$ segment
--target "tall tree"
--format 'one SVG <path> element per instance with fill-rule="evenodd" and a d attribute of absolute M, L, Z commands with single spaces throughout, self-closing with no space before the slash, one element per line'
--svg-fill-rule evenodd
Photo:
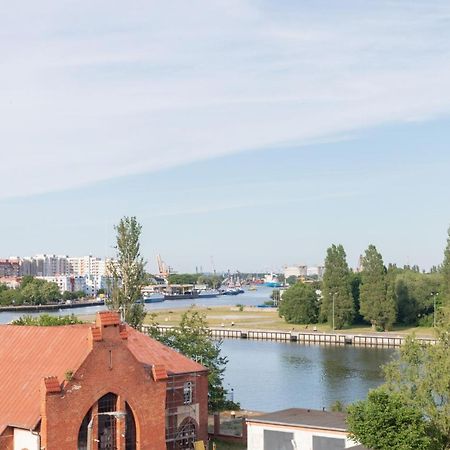
<path fill-rule="evenodd" d="M 318 316 L 318 300 L 316 292 L 312 286 L 301 283 L 296 283 L 284 292 L 279 309 L 279 314 L 289 323 L 303 324 L 316 323 Z"/>
<path fill-rule="evenodd" d="M 387 296 L 386 270 L 384 266 L 382 257 L 374 245 L 369 245 L 363 258 L 362 280 L 360 290 L 360 311 L 365 320 L 369 321 L 374 328 L 384 330 L 391 327 L 396 318 L 396 310 L 395 299 L 391 296 Z"/>
<path fill-rule="evenodd" d="M 350 272 L 346 259 L 346 254 L 342 245 L 333 245 L 327 251 L 327 255 L 325 261 L 325 270 L 323 278 L 322 301 L 320 315 L 322 320 L 327 320 L 330 325 L 334 323 L 335 328 L 339 329 L 347 324 L 351 324 L 354 316 L 353 298 L 351 292 Z"/>
<path fill-rule="evenodd" d="M 450 226 L 448 232 L 447 243 L 446 247 L 444 251 L 444 259 L 441 268 L 442 276 L 443 274 L 442 294 L 447 302 L 447 304 L 450 304 Z"/>
<path fill-rule="evenodd" d="M 109 308 L 115 310 L 120 310 L 126 322 L 135 328 L 140 328 L 146 315 L 144 305 L 138 301 L 141 297 L 141 289 L 145 282 L 145 263 L 140 253 L 140 244 L 139 242 L 142 226 L 137 222 L 136 217 L 123 217 L 115 228 L 117 233 L 116 238 L 116 260 L 110 263 L 109 268 L 112 278 L 112 287 L 111 297 L 107 302 Z"/>

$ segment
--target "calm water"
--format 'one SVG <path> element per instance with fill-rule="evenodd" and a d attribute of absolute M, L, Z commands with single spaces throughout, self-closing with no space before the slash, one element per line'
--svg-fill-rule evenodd
<path fill-rule="evenodd" d="M 222 351 L 229 359 L 225 374 L 225 385 L 227 389 L 234 388 L 234 398 L 241 403 L 242 408 L 263 411 L 271 411 L 292 407 L 319 408 L 328 407 L 337 400 L 348 403 L 365 398 L 369 390 L 376 387 L 383 382 L 380 366 L 395 357 L 396 351 L 392 349 L 353 347 L 349 346 L 337 347 L 266 341 L 236 340 L 227 339 L 222 343 Z"/>
<path fill-rule="evenodd" d="M 146 304 L 146 310 L 151 311 L 161 309 L 167 309 L 186 308 L 193 304 L 206 307 L 211 306 L 220 306 L 242 304 L 248 306 L 255 306 L 261 304 L 270 299 L 273 288 L 260 288 L 256 291 L 248 291 L 237 296 L 220 296 L 216 298 L 187 300 L 173 300 L 150 304 Z M 67 315 L 74 314 L 78 316 L 93 315 L 99 311 L 105 310 L 106 306 L 93 306 L 80 308 L 62 309 L 58 311 L 46 312 L 46 314 L 59 315 Z M 35 316 L 42 313 L 37 313 L 23 312 L 19 313 L 13 312 L 0 312 L 0 323 L 8 323 L 16 319 L 22 315 L 30 315 Z"/>

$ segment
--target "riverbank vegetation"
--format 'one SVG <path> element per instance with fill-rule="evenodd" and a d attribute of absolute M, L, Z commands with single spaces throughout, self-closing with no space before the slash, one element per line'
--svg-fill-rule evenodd
<path fill-rule="evenodd" d="M 384 367 L 386 383 L 380 387 L 370 392 L 367 399 L 356 403 L 347 407 L 349 430 L 352 436 L 367 447 L 382 450 L 450 450 L 450 316 L 446 310 L 438 329 L 438 339 L 434 345 L 426 345 L 418 342 L 411 336 L 400 350 L 400 357 Z"/>
<path fill-rule="evenodd" d="M 318 316 L 315 308 L 310 308 L 310 297 L 305 297 L 305 292 L 297 287 L 300 281 L 292 285 L 283 295 L 280 305 L 280 315 L 284 316 L 288 323 L 305 324 L 326 323 L 333 329 L 342 329 L 354 326 L 370 325 L 374 330 L 381 331 L 393 330 L 399 326 L 414 327 L 418 326 L 427 327 L 435 326 L 441 315 L 446 302 L 450 302 L 450 228 L 444 255 L 444 261 L 440 267 L 434 267 L 427 273 L 421 272 L 418 266 L 405 266 L 401 268 L 393 264 L 385 265 L 381 254 L 374 245 L 369 245 L 361 259 L 360 271 L 354 272 L 350 270 L 346 260 L 346 254 L 342 245 L 332 245 L 327 251 L 324 274 L 322 282 L 313 284 L 316 288 Z M 283 306 L 285 298 L 288 304 Z"/>
<path fill-rule="evenodd" d="M 24 305 L 42 305 L 59 301 L 62 296 L 56 283 L 46 281 L 29 276 L 24 276 L 21 281 L 20 286 L 16 289 L 10 289 L 5 285 L 0 283 L 0 305 L 4 306 L 13 305 L 17 306 Z"/>

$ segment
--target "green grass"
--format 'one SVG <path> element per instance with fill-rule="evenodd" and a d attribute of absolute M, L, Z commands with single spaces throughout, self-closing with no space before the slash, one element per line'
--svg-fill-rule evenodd
<path fill-rule="evenodd" d="M 315 326 L 319 332 L 324 332 L 328 333 L 332 331 L 328 324 L 321 324 L 299 325 L 286 323 L 283 319 L 278 316 L 278 312 L 273 309 L 263 309 L 251 307 L 247 307 L 241 312 L 237 306 L 215 306 L 207 308 L 194 306 L 194 310 L 206 315 L 207 321 L 210 327 L 223 327 L 228 328 L 233 327 L 239 329 L 259 329 L 289 331 L 312 331 Z M 155 311 L 156 315 L 156 321 L 162 325 L 178 325 L 182 314 L 190 308 L 184 309 L 167 309 Z M 414 333 L 419 336 L 433 336 L 433 329 L 428 327 L 415 327 L 395 326 L 391 333 L 403 335 Z M 340 330 L 336 330 L 337 333 L 363 334 L 372 333 L 377 333 L 369 326 L 354 325 Z M 150 322 L 149 314 L 146 319 L 146 323 Z"/>

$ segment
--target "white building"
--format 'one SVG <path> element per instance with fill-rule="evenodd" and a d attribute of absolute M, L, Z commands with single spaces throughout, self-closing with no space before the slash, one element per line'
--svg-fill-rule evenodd
<path fill-rule="evenodd" d="M 83 291 L 87 296 L 89 291 L 87 288 L 86 277 L 79 276 L 58 275 L 54 276 L 38 276 L 35 278 L 46 280 L 44 281 L 56 283 L 61 293 L 67 292 L 72 292 Z"/>
<path fill-rule="evenodd" d="M 275 449 L 282 450 L 342 450 L 346 449 L 363 450 L 364 447 L 353 441 L 347 436 L 346 415 L 343 413 L 293 408 L 259 416 L 247 418 L 247 450 Z"/>
<path fill-rule="evenodd" d="M 284 273 L 285 279 L 289 278 L 290 276 L 294 276 L 297 278 L 308 275 L 307 274 L 307 269 L 309 268 L 305 265 L 297 265 L 293 266 L 286 266 L 284 269 Z"/>
<path fill-rule="evenodd" d="M 108 266 L 110 263 L 110 259 L 104 260 L 98 257 L 94 257 L 91 255 L 86 256 L 78 257 L 72 257 L 68 258 L 69 272 L 71 275 L 90 276 L 108 276 Z"/>
<path fill-rule="evenodd" d="M 43 254 L 32 257 L 27 257 L 19 258 L 20 268 L 20 275 L 23 276 L 27 275 L 36 276 L 49 276 L 64 275 L 68 274 L 68 257 L 65 255 L 52 255 Z"/>

